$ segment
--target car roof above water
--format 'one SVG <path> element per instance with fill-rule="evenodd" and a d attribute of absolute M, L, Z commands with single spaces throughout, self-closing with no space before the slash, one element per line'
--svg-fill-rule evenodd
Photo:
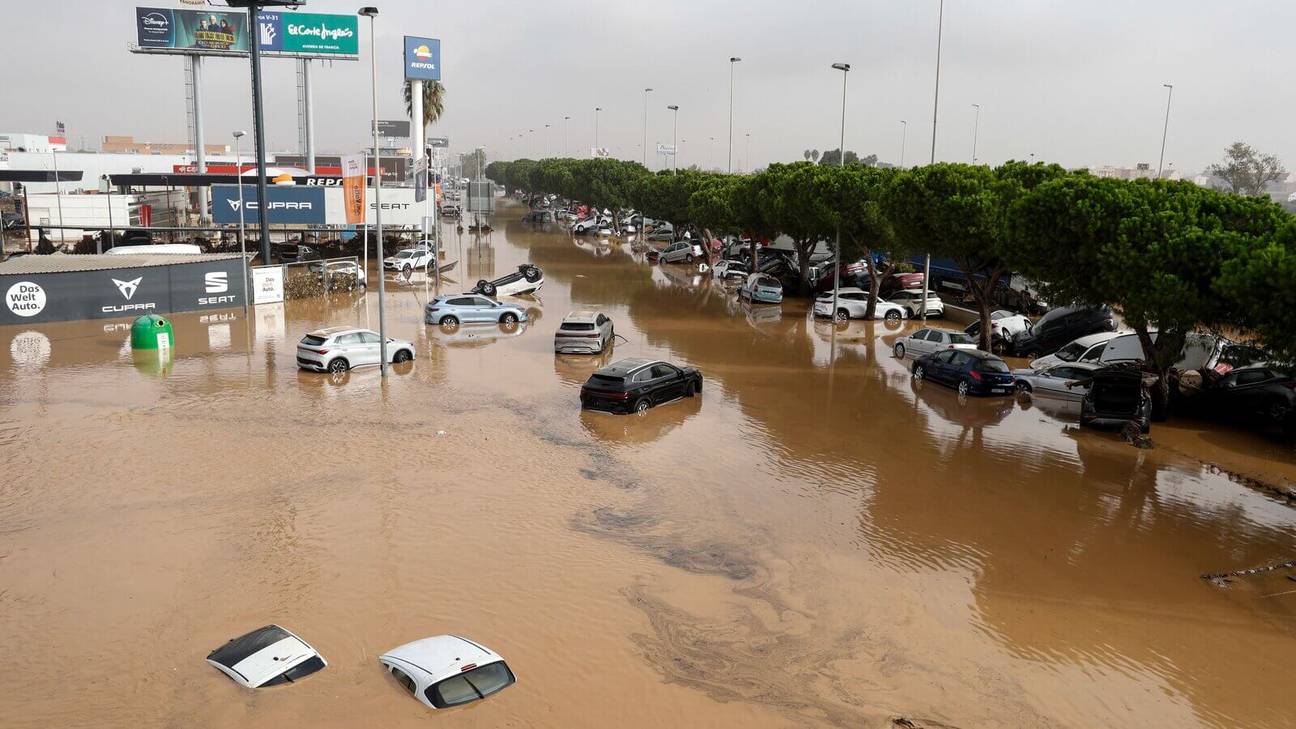
<path fill-rule="evenodd" d="M 352 332 L 369 331 L 353 327 L 337 326 L 323 328 L 310 332 L 309 335 L 323 338 L 327 338 L 335 335 Z"/>
<path fill-rule="evenodd" d="M 440 635 L 403 644 L 383 654 L 381 658 L 414 668 L 422 672 L 428 682 L 436 682 L 464 671 L 466 667 L 483 665 L 504 660 L 499 655 L 489 649 L 470 640 L 454 635 Z"/>
<path fill-rule="evenodd" d="M 598 311 L 588 310 L 580 310 L 571 312 L 564 317 L 564 322 L 594 322 L 598 315 Z"/>
<path fill-rule="evenodd" d="M 639 358 L 628 358 L 616 362 L 606 367 L 597 370 L 595 374 L 607 376 L 623 377 L 647 366 L 658 363 L 660 360 L 655 360 Z"/>

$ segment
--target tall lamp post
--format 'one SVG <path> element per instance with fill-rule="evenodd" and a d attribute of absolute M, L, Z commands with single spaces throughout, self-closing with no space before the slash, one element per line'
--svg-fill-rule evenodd
<path fill-rule="evenodd" d="M 545 132 L 545 154 L 552 154 L 551 139 L 550 132 L 551 124 L 544 124 Z"/>
<path fill-rule="evenodd" d="M 1168 90 L 1167 97 L 1165 120 L 1163 128 L 1163 137 L 1160 156 L 1158 166 L 1158 180 L 1161 177 L 1167 136 L 1168 132 L 1168 126 L 1173 88 L 1173 84 L 1162 84 Z"/>
<path fill-rule="evenodd" d="M 902 126 L 902 140 L 899 163 L 899 168 L 904 169 L 905 150 L 907 138 L 907 120 L 901 120 L 900 122 Z"/>
<path fill-rule="evenodd" d="M 644 88 L 644 103 L 643 126 L 643 147 L 642 162 L 646 169 L 647 166 L 646 161 L 647 157 L 646 152 L 646 132 L 648 113 L 648 94 L 654 90 L 651 88 Z"/>
<path fill-rule="evenodd" d="M 752 167 L 750 161 L 750 139 L 751 135 L 750 131 L 745 133 L 746 142 L 744 159 L 747 166 L 747 170 L 750 174 Z"/>
<path fill-rule="evenodd" d="M 247 133 L 243 131 L 234 131 L 233 133 L 236 162 L 236 182 L 239 194 L 239 240 L 245 283 L 244 287 L 245 311 L 247 307 L 248 289 L 247 283 L 248 279 L 248 271 L 245 241 L 245 213 L 241 163 L 240 140 Z"/>
<path fill-rule="evenodd" d="M 977 159 L 977 143 L 979 128 L 979 115 L 981 106 L 977 102 L 971 105 L 975 110 L 974 133 L 974 137 L 972 149 L 972 164 L 976 165 Z"/>
<path fill-rule="evenodd" d="M 679 105 L 670 105 L 666 107 L 674 112 L 672 155 L 672 166 L 673 172 L 677 172 L 678 136 L 678 115 Z"/>
<path fill-rule="evenodd" d="M 933 112 L 933 127 L 931 149 L 930 164 L 934 164 L 937 134 L 937 123 L 939 96 L 939 84 L 941 45 L 943 30 L 943 0 L 940 0 L 938 15 L 938 38 L 936 60 L 935 85 Z M 928 301 L 930 294 L 930 268 L 931 256 L 929 251 L 925 256 L 923 287 L 924 296 L 922 304 L 922 320 L 925 325 L 927 319 Z"/>
<path fill-rule="evenodd" d="M 595 108 L 594 141 L 594 148 L 597 150 L 599 146 L 599 114 L 602 110 L 600 106 Z"/>
<path fill-rule="evenodd" d="M 734 85 L 734 64 L 742 61 L 741 57 L 731 57 L 729 58 L 731 72 L 730 77 L 729 112 L 729 131 L 728 154 L 728 173 L 732 174 L 733 130 L 733 107 Z"/>
<path fill-rule="evenodd" d="M 839 147 L 840 155 L 840 165 L 844 170 L 845 164 L 844 133 L 846 111 L 846 102 L 847 80 L 851 65 L 847 63 L 833 63 L 832 68 L 843 72 L 842 108 Z M 835 322 L 837 314 L 840 278 L 840 269 L 842 261 L 841 250 L 841 236 L 840 225 L 838 225 L 836 236 L 836 243 L 834 261 L 834 278 L 832 316 Z"/>
<path fill-rule="evenodd" d="M 566 115 L 563 117 L 564 121 L 564 140 L 562 156 L 566 157 L 570 154 L 568 142 L 568 123 L 571 117 Z"/>
<path fill-rule="evenodd" d="M 374 199 L 375 229 L 378 261 L 380 268 L 378 279 L 378 298 L 380 353 L 380 369 L 381 377 L 386 378 L 388 371 L 388 351 L 385 324 L 385 277 L 381 268 L 384 257 L 381 211 L 381 175 L 378 124 L 376 52 L 375 20 L 379 10 L 371 5 L 359 9 L 358 14 L 370 18 L 372 102 L 372 130 L 374 149 L 374 188 L 375 192 Z M 369 275 L 366 269 L 365 276 Z"/>

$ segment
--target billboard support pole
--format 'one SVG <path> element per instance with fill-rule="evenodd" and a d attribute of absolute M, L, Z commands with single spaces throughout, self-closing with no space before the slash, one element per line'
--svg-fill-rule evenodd
<path fill-rule="evenodd" d="M 258 220 L 261 240 L 260 245 L 263 265 L 269 265 L 271 258 L 268 216 L 268 205 L 264 203 L 268 198 L 266 182 L 265 140 L 261 88 L 260 57 L 260 28 L 258 24 L 258 4 L 253 2 L 248 5 L 249 44 L 254 118 L 254 137 L 257 174 L 258 206 Z"/>
<path fill-rule="evenodd" d="M 312 64 L 310 59 L 300 59 L 301 69 L 303 107 L 302 111 L 303 117 L 302 122 L 304 129 L 304 152 L 306 167 L 313 175 L 316 171 L 315 148 L 315 136 L 311 71 Z"/>
<path fill-rule="evenodd" d="M 196 170 L 198 174 L 206 174 L 204 137 L 203 132 L 201 95 L 202 59 L 201 55 L 192 55 L 190 63 L 192 98 Z M 208 207 L 209 188 L 205 186 L 198 186 L 199 206 L 199 218 L 201 222 L 209 222 Z"/>

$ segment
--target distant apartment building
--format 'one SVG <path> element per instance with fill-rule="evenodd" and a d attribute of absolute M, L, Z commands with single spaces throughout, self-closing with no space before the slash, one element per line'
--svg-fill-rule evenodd
<path fill-rule="evenodd" d="M 1150 163 L 1138 163 L 1133 167 L 1119 167 L 1108 165 L 1094 167 L 1089 170 L 1093 176 L 1128 180 L 1157 178 L 1156 171 L 1151 169 Z M 1179 171 L 1172 168 L 1162 170 L 1161 179 L 1179 180 L 1183 178 Z"/>
<path fill-rule="evenodd" d="M 195 154 L 194 145 L 187 143 L 161 143 L 137 141 L 131 135 L 109 135 L 104 137 L 101 152 L 109 153 L 176 155 Z M 203 145 L 207 154 L 226 154 L 231 150 L 228 145 L 216 144 Z"/>

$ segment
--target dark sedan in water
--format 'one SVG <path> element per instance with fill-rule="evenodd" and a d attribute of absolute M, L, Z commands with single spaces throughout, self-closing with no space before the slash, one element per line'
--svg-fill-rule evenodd
<path fill-rule="evenodd" d="M 692 397 L 702 391 L 702 376 L 696 368 L 686 367 L 681 368 L 667 362 L 644 359 L 625 359 L 601 369 L 592 374 L 581 389 L 581 403 L 583 408 L 620 413 L 643 412 L 653 406 L 684 397 Z"/>
<path fill-rule="evenodd" d="M 980 395 L 1005 395 L 1013 392 L 1014 378 L 1006 363 L 996 355 L 976 349 L 945 349 L 922 356 L 915 361 L 912 372 L 916 380 L 930 380 L 956 388 L 961 395 L 973 394 Z"/>

